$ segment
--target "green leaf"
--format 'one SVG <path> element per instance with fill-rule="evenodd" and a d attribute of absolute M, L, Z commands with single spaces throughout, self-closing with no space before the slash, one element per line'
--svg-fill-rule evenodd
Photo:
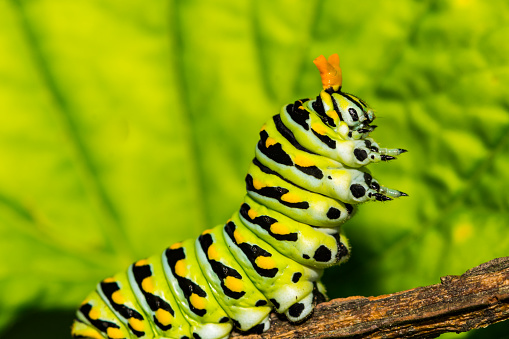
<path fill-rule="evenodd" d="M 372 136 L 383 146 L 409 149 L 395 162 L 370 166 L 380 183 L 406 192 L 411 196 L 386 203 L 372 203 L 361 206 L 357 215 L 343 227 L 354 250 L 349 263 L 327 271 L 324 278 L 331 297 L 383 294 L 438 282 L 441 275 L 458 274 L 492 258 L 509 255 L 509 198 L 509 46 L 509 7 L 504 0 L 485 2 L 478 0 L 379 2 L 375 1 L 161 1 L 8 0 L 0 2 L 0 223 L 0 338 L 67 337 L 74 309 L 99 280 L 124 268 L 133 260 L 159 252 L 172 243 L 224 222 L 238 207 L 245 192 L 243 178 L 253 154 L 259 128 L 287 102 L 316 95 L 321 87 L 313 59 L 321 54 L 340 53 L 345 90 L 364 98 L 376 111 L 378 128 Z M 470 338 L 505 333 L 500 325 L 493 333 L 485 330 L 467 334 Z"/>

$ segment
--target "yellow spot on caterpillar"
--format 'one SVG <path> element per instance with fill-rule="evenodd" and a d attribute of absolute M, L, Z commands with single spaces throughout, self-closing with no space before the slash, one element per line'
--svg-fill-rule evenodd
<path fill-rule="evenodd" d="M 96 308 L 92 308 L 89 312 L 88 316 L 92 319 L 95 320 L 99 319 L 100 315 L 99 309 L 98 311 Z"/>
<path fill-rule="evenodd" d="M 181 247 L 182 247 L 182 243 L 180 242 L 178 242 L 173 244 L 168 248 L 173 249 L 177 249 Z"/>
<path fill-rule="evenodd" d="M 193 293 L 192 293 L 189 300 L 194 307 L 198 309 L 205 309 L 207 302 L 206 298 L 198 296 L 197 294 Z"/>
<path fill-rule="evenodd" d="M 253 179 L 253 185 L 256 190 L 259 190 L 263 188 L 264 186 L 265 188 L 265 184 L 261 181 L 257 179 Z"/>
<path fill-rule="evenodd" d="M 128 321 L 129 323 L 134 330 L 142 332 L 144 331 L 144 324 L 143 320 L 140 320 L 133 317 L 132 317 L 128 319 Z"/>
<path fill-rule="evenodd" d="M 281 196 L 281 200 L 286 201 L 284 202 L 295 203 L 300 202 L 303 200 L 298 196 L 290 192 L 287 193 Z"/>
<path fill-rule="evenodd" d="M 208 229 L 202 232 L 203 235 L 211 233 L 212 230 L 210 229 Z"/>
<path fill-rule="evenodd" d="M 290 233 L 290 232 L 287 226 L 278 222 L 275 223 L 270 226 L 270 228 L 271 232 L 275 234 L 285 235 Z"/>
<path fill-rule="evenodd" d="M 135 265 L 135 266 L 139 267 L 137 266 L 144 266 L 149 265 L 149 263 L 147 259 L 144 259 L 137 261 Z"/>
<path fill-rule="evenodd" d="M 277 143 L 277 142 L 274 138 L 270 137 L 269 136 L 266 140 L 266 145 L 265 143 L 266 148 L 268 148 L 273 145 Z"/>
<path fill-rule="evenodd" d="M 314 166 L 315 164 L 309 157 L 302 155 L 297 155 L 294 159 L 295 164 L 296 164 L 303 167 L 307 167 Z"/>
<path fill-rule="evenodd" d="M 121 330 L 117 328 L 109 327 L 108 327 L 106 332 L 108 336 L 108 338 L 117 339 L 125 338 L 125 337 Z"/>
<path fill-rule="evenodd" d="M 155 312 L 155 315 L 158 320 L 162 325 L 167 326 L 172 323 L 173 317 L 168 311 L 160 308 Z"/>
<path fill-rule="evenodd" d="M 115 303 L 120 305 L 125 303 L 126 301 L 125 297 L 124 296 L 121 292 L 122 291 L 118 290 L 112 293 L 112 299 Z"/>
<path fill-rule="evenodd" d="M 322 90 L 320 93 L 320 96 L 324 104 L 325 104 L 330 108 L 332 108 L 333 107 L 332 98 L 328 93 Z"/>
<path fill-rule="evenodd" d="M 235 230 L 234 233 L 234 237 L 237 244 L 240 244 L 245 242 L 245 241 L 244 237 L 240 234 L 238 230 Z"/>
<path fill-rule="evenodd" d="M 339 118 L 338 113 L 334 110 L 330 110 L 325 113 L 335 121 L 337 121 Z"/>
<path fill-rule="evenodd" d="M 257 217 L 258 213 L 252 209 L 251 208 L 248 212 L 248 216 L 252 219 L 255 219 Z"/>
<path fill-rule="evenodd" d="M 274 261 L 272 257 L 268 257 L 260 256 L 256 258 L 255 262 L 257 266 L 263 269 L 272 269 L 276 267 L 275 261 Z"/>
<path fill-rule="evenodd" d="M 219 258 L 219 257 L 216 246 L 213 244 L 211 244 L 208 249 L 207 253 L 207 257 L 211 260 L 216 260 L 216 262 Z"/>
<path fill-rule="evenodd" d="M 187 273 L 187 266 L 185 258 L 180 260 L 179 259 L 175 265 L 175 272 L 178 276 L 183 277 L 185 277 Z"/>
<path fill-rule="evenodd" d="M 262 131 L 266 130 L 266 125 L 265 124 L 261 127 L 260 131 Z"/>
<path fill-rule="evenodd" d="M 103 280 L 104 283 L 109 283 L 116 282 L 116 280 L 112 277 L 110 277 Z"/>
<path fill-rule="evenodd" d="M 326 135 L 327 131 L 327 127 L 324 124 L 320 123 L 313 123 L 311 126 L 312 129 L 317 133 L 322 135 Z"/>
<path fill-rule="evenodd" d="M 153 277 L 147 277 L 142 281 L 141 285 L 143 290 L 148 293 L 153 293 L 155 289 L 154 286 L 154 282 Z"/>
<path fill-rule="evenodd" d="M 231 276 L 227 276 L 224 281 L 225 286 L 229 289 L 234 292 L 242 292 L 243 290 L 244 285 L 242 280 Z"/>

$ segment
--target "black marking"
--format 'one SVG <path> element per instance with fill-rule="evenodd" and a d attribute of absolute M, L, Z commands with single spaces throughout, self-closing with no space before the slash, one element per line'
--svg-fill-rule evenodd
<path fill-rule="evenodd" d="M 353 121 L 358 121 L 359 119 L 357 112 L 354 108 L 349 108 L 348 111 Z"/>
<path fill-rule="evenodd" d="M 318 290 L 317 284 L 315 281 L 313 284 L 313 304 L 316 304 L 321 303 L 327 301 L 327 297 Z"/>
<path fill-rule="evenodd" d="M 386 161 L 392 160 L 396 159 L 396 157 L 388 155 L 381 155 L 381 160 Z"/>
<path fill-rule="evenodd" d="M 341 94 L 355 105 L 364 113 L 365 113 L 364 108 L 359 104 L 357 100 L 355 100 L 353 95 L 346 93 L 342 92 Z"/>
<path fill-rule="evenodd" d="M 294 273 L 292 277 L 292 281 L 293 283 L 297 283 L 300 279 L 302 277 L 302 273 L 298 272 Z"/>
<path fill-rule="evenodd" d="M 198 240 L 203 251 L 206 255 L 209 263 L 213 271 L 216 275 L 221 281 L 221 287 L 225 295 L 234 299 L 239 299 L 247 293 L 244 291 L 237 292 L 230 289 L 225 285 L 225 279 L 229 276 L 241 280 L 244 278 L 242 276 L 238 271 L 233 268 L 229 267 L 218 261 L 208 258 L 208 251 L 209 247 L 213 244 L 213 239 L 211 234 L 203 234 L 199 236 Z"/>
<path fill-rule="evenodd" d="M 384 194 L 378 193 L 373 194 L 375 195 L 377 201 L 388 201 L 392 200 L 392 198 L 382 195 Z"/>
<path fill-rule="evenodd" d="M 274 305 L 276 309 L 279 309 L 280 308 L 280 304 L 275 300 L 277 299 L 271 298 L 270 300 L 273 305 Z"/>
<path fill-rule="evenodd" d="M 334 207 L 330 207 L 327 213 L 327 217 L 330 219 L 336 219 L 340 218 L 341 215 L 341 211 L 338 209 Z"/>
<path fill-rule="evenodd" d="M 228 317 L 222 317 L 219 321 L 219 323 L 226 323 L 230 321 L 230 318 Z"/>
<path fill-rule="evenodd" d="M 292 317 L 296 318 L 300 317 L 305 308 L 305 305 L 302 303 L 296 303 L 289 308 L 288 314 Z"/>
<path fill-rule="evenodd" d="M 332 180 L 332 177 L 330 176 L 328 176 L 328 179 Z"/>
<path fill-rule="evenodd" d="M 359 162 L 363 162 L 368 156 L 367 152 L 366 151 L 362 149 L 357 148 L 355 149 L 354 150 L 354 154 L 357 159 Z"/>
<path fill-rule="evenodd" d="M 259 267 L 256 263 L 256 259 L 261 256 L 266 257 L 270 257 L 273 255 L 264 249 L 257 245 L 252 245 L 246 242 L 238 244 L 234 236 L 234 232 L 236 229 L 236 225 L 231 221 L 225 225 L 224 229 L 226 233 L 230 238 L 233 243 L 243 252 L 252 265 L 255 270 L 260 276 L 270 278 L 274 278 L 278 272 L 277 268 L 266 269 Z"/>
<path fill-rule="evenodd" d="M 287 105 L 286 110 L 290 118 L 298 124 L 302 126 L 305 130 L 309 130 L 309 124 L 306 122 L 309 118 L 309 113 L 307 110 L 299 108 L 302 104 L 298 101 L 296 101 L 290 108 L 289 106 L 291 105 Z"/>
<path fill-rule="evenodd" d="M 233 324 L 236 328 L 240 329 L 241 327 L 241 325 L 239 321 L 235 319 L 232 319 Z"/>
<path fill-rule="evenodd" d="M 252 162 L 255 165 L 264 173 L 277 176 L 277 177 L 286 182 L 296 187 L 305 191 L 310 191 L 300 186 L 285 178 L 281 175 L 275 171 L 271 170 L 271 169 L 264 165 L 256 158 L 254 158 Z"/>
<path fill-rule="evenodd" d="M 373 189 L 378 192 L 380 189 L 380 185 L 377 183 L 379 182 L 373 181 L 370 186 Z"/>
<path fill-rule="evenodd" d="M 297 165 L 299 164 L 295 164 L 295 167 L 302 172 L 306 174 L 314 177 L 318 179 L 322 179 L 324 176 L 322 171 L 316 166 L 306 166 L 308 167 Z"/>
<path fill-rule="evenodd" d="M 249 332 L 252 333 L 257 334 L 261 334 L 263 333 L 265 329 L 265 324 L 263 323 L 261 323 L 251 328 Z"/>
<path fill-rule="evenodd" d="M 348 256 L 349 255 L 349 251 L 347 247 L 340 241 L 340 234 L 338 233 L 336 234 L 335 234 L 332 236 L 336 239 L 337 247 L 336 262 L 340 261 L 343 258 Z"/>
<path fill-rule="evenodd" d="M 313 257 L 316 261 L 321 262 L 327 262 L 331 260 L 332 256 L 331 250 L 324 245 L 321 245 L 315 252 L 315 253 Z"/>
<path fill-rule="evenodd" d="M 372 144 L 371 141 L 367 140 L 364 141 L 364 142 L 366 146 L 366 148 L 370 148 Z"/>
<path fill-rule="evenodd" d="M 364 178 L 365 182 L 368 187 L 371 187 L 372 180 L 372 176 L 369 173 L 365 172 L 364 174 Z"/>
<path fill-rule="evenodd" d="M 344 204 L 347 210 L 348 214 L 352 214 L 352 213 L 354 209 L 353 205 L 345 203 L 346 204 Z"/>
<path fill-rule="evenodd" d="M 352 134 L 351 130 L 348 134 L 348 137 L 351 138 L 352 138 Z"/>
<path fill-rule="evenodd" d="M 366 191 L 364 187 L 362 185 L 358 184 L 353 184 L 350 186 L 350 190 L 352 194 L 355 198 L 359 198 L 365 195 Z"/>
<path fill-rule="evenodd" d="M 342 114 L 338 107 L 337 103 L 334 97 L 331 94 L 331 98 L 333 105 L 334 109 L 338 115 L 340 120 L 340 121 L 344 121 Z M 336 125 L 332 126 L 335 127 L 335 126 Z"/>
<path fill-rule="evenodd" d="M 323 123 L 329 126 L 335 127 L 336 126 L 334 120 L 326 114 L 325 109 L 323 105 L 323 102 L 320 95 L 318 95 L 315 101 L 312 105 L 312 107 L 317 115 L 321 119 Z"/>
<path fill-rule="evenodd" d="M 266 148 L 266 142 L 268 137 L 269 137 L 268 133 L 264 130 L 259 132 L 260 137 L 260 141 L 258 143 L 258 149 L 266 156 L 270 159 L 282 165 L 292 166 L 293 164 L 290 156 L 282 149 L 282 145 L 280 143 L 276 143 Z"/>
<path fill-rule="evenodd" d="M 304 254 L 301 256 L 305 259 L 310 259 L 309 255 L 305 254 Z"/>
<path fill-rule="evenodd" d="M 278 234 L 272 232 L 271 226 L 279 221 L 277 219 L 264 215 L 255 217 L 253 220 L 249 215 L 250 206 L 246 203 L 243 203 L 240 209 L 240 215 L 250 223 L 260 226 L 263 229 L 272 237 L 277 240 L 282 241 L 290 241 L 294 242 L 298 240 L 298 233 Z"/>
<path fill-rule="evenodd" d="M 309 209 L 309 203 L 305 201 L 301 202 L 297 202 L 293 203 L 282 200 L 283 195 L 289 192 L 289 190 L 285 188 L 277 186 L 278 187 L 263 187 L 260 189 L 256 189 L 253 184 L 253 179 L 251 175 L 247 174 L 245 179 L 247 192 L 248 191 L 254 192 L 262 196 L 269 198 L 275 199 L 284 205 L 292 208 L 305 209 Z"/>
<path fill-rule="evenodd" d="M 279 133 L 297 149 L 311 154 L 317 154 L 307 149 L 298 143 L 292 131 L 285 126 L 281 119 L 280 114 L 273 116 L 273 120 L 275 124 L 275 126 Z"/>
<path fill-rule="evenodd" d="M 92 319 L 89 314 L 92 309 L 92 304 L 88 303 L 83 305 L 79 308 L 79 310 L 88 321 L 101 332 L 106 333 L 108 328 L 113 328 L 120 329 L 120 326 L 112 322 L 104 320 L 96 319 Z"/>
<path fill-rule="evenodd" d="M 123 304 L 118 304 L 114 302 L 112 296 L 115 292 L 120 290 L 120 286 L 116 281 L 108 282 L 103 281 L 99 284 L 101 290 L 105 296 L 108 300 L 113 309 L 117 312 L 124 318 L 127 320 L 130 318 L 134 318 L 138 320 L 145 321 L 144 317 L 138 312 L 135 310 L 130 308 Z M 138 337 L 141 337 L 145 335 L 145 332 L 135 330 L 129 323 L 128 325 L 129 329 Z"/>
<path fill-rule="evenodd" d="M 146 301 L 150 308 L 154 312 L 158 310 L 158 309 L 162 309 L 170 313 L 174 317 L 175 313 L 169 303 L 160 297 L 145 291 L 142 287 L 142 281 L 146 278 L 151 277 L 153 273 L 150 265 L 137 266 L 136 263 L 131 265 L 131 269 L 135 280 Z M 172 324 L 166 325 L 161 324 L 155 316 L 153 316 L 154 321 L 159 328 L 166 331 L 172 328 Z"/>
<path fill-rule="evenodd" d="M 328 147 L 332 149 L 336 149 L 336 141 L 329 137 L 330 136 L 320 134 L 313 129 L 311 129 L 312 133 L 324 144 Z"/>
<path fill-rule="evenodd" d="M 257 307 L 259 307 L 267 305 L 267 301 L 265 300 L 258 300 L 255 305 Z"/>
<path fill-rule="evenodd" d="M 170 330 L 172 328 L 172 324 L 165 325 L 160 322 L 154 314 L 153 316 L 153 320 L 157 327 L 159 327 L 161 330 L 166 331 Z"/>
<path fill-rule="evenodd" d="M 193 332 L 193 338 L 196 339 L 201 339 L 201 338 L 197 333 Z"/>
<path fill-rule="evenodd" d="M 314 111 L 320 116 L 326 116 L 326 115 L 322 100 L 320 96 L 318 96 L 315 101 L 311 105 Z"/>
<path fill-rule="evenodd" d="M 204 309 L 198 309 L 191 303 L 190 298 L 193 293 L 200 297 L 207 298 L 206 292 L 197 284 L 188 278 L 182 277 L 176 274 L 175 270 L 175 266 L 178 261 L 186 258 L 184 248 L 180 247 L 180 248 L 171 249 L 169 248 L 165 250 L 165 256 L 168 264 L 177 282 L 185 297 L 192 312 L 199 316 L 203 316 L 208 312 Z"/>

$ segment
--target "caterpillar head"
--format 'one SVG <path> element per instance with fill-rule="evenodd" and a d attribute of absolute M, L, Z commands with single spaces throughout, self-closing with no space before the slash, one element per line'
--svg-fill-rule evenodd
<path fill-rule="evenodd" d="M 333 121 L 331 127 L 347 125 L 350 133 L 349 137 L 353 139 L 365 138 L 377 126 L 369 126 L 375 118 L 374 111 L 361 99 L 353 95 L 341 91 L 342 83 L 342 72 L 339 63 L 339 55 L 333 54 L 327 59 L 322 55 L 314 60 L 314 62 L 320 72 L 323 87 L 323 91 L 319 94 L 325 112 Z"/>

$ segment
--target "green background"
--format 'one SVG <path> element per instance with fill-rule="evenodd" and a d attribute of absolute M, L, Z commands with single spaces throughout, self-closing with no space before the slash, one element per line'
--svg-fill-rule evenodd
<path fill-rule="evenodd" d="M 494 258 L 509 255 L 509 5 L 507 1 L 456 0 L 446 1 L 282 1 L 0 0 L 0 338 L 67 338 L 75 308 L 99 280 L 125 267 L 135 259 L 157 253 L 175 241 L 196 235 L 202 230 L 224 222 L 239 205 L 244 193 L 244 178 L 261 125 L 284 104 L 316 95 L 322 86 L 312 60 L 321 54 L 339 53 L 343 72 L 343 89 L 366 100 L 376 110 L 378 130 L 372 135 L 382 147 L 400 147 L 410 150 L 397 161 L 369 166 L 381 184 L 407 192 L 410 197 L 391 202 L 365 204 L 344 228 L 354 249 L 348 264 L 328 270 L 324 278 L 331 297 L 383 294 L 439 282 L 439 276 L 463 273 L 467 269 Z M 504 323 L 461 336 L 472 338 L 507 336 L 509 326 Z"/>

